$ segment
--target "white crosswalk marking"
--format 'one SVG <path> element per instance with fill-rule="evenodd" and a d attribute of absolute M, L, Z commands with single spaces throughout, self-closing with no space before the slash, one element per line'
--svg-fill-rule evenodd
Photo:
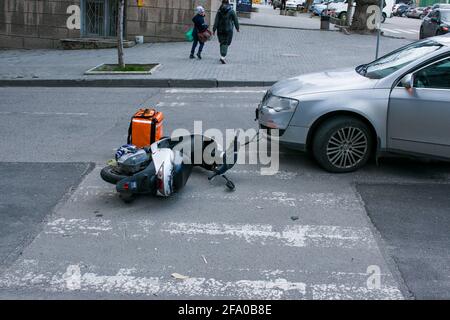
<path fill-rule="evenodd" d="M 320 299 L 403 299 L 397 287 L 391 286 L 386 286 L 376 289 L 332 283 L 320 283 L 308 285 L 304 282 L 294 282 L 281 277 L 286 275 L 280 270 L 265 270 L 260 273 L 271 274 L 278 276 L 274 279 L 224 281 L 212 278 L 188 277 L 182 281 L 171 279 L 163 279 L 157 276 L 140 276 L 137 268 L 122 268 L 113 274 L 100 274 L 93 272 L 80 272 L 77 276 L 77 285 L 73 286 L 66 278 L 67 272 L 59 271 L 52 274 L 29 271 L 30 266 L 38 267 L 38 261 L 29 260 L 18 266 L 18 270 L 0 277 L 0 286 L 4 288 L 12 288 L 19 289 L 31 286 L 39 289 L 54 292 L 63 292 L 78 291 L 104 293 L 124 295 L 153 296 L 201 296 L 213 298 L 220 297 L 231 297 L 237 299 L 280 299 L 292 297 L 299 299 L 311 298 Z M 74 268 L 81 271 L 82 265 L 69 265 L 67 269 Z M 349 277 L 360 276 L 354 274 L 340 274 L 341 277 Z"/>
<path fill-rule="evenodd" d="M 99 178 L 100 166 L 89 174 L 67 202 L 61 206 L 40 234 L 11 267 L 0 275 L 0 288 L 16 291 L 27 290 L 39 290 L 52 294 L 87 294 L 105 298 L 110 295 L 132 297 L 187 298 L 282 299 L 403 299 L 402 294 L 383 257 L 366 219 L 359 218 L 364 212 L 364 206 L 352 187 L 341 186 L 332 190 L 317 190 L 316 180 L 322 173 L 310 177 L 287 170 L 282 171 L 278 178 L 258 176 L 256 168 L 239 166 L 229 175 L 234 175 L 242 181 L 256 179 L 253 190 L 237 190 L 233 193 L 224 193 L 224 189 L 211 186 L 202 176 L 193 174 L 186 188 L 171 199 L 158 199 L 145 197 L 128 206 L 119 200 L 113 186 L 105 183 Z M 381 286 L 374 289 L 367 286 L 368 266 L 378 266 L 383 276 Z M 302 181 L 296 189 L 286 185 L 286 179 Z M 173 279 L 172 273 L 182 274 L 186 279 Z"/>
<path fill-rule="evenodd" d="M 218 93 L 237 93 L 235 94 L 242 93 L 265 93 L 266 91 L 267 90 L 255 89 L 235 89 L 229 88 L 231 89 L 166 89 L 164 92 L 168 94 L 190 94 L 207 93 L 211 94 Z"/>

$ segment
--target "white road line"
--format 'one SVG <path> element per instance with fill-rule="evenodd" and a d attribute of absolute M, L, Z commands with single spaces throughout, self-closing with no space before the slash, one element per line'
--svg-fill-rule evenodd
<path fill-rule="evenodd" d="M 255 109 L 257 105 L 257 103 L 232 103 L 234 104 L 226 103 L 213 103 L 209 104 L 204 104 L 200 105 L 200 107 L 205 108 L 211 108 L 215 109 L 220 108 L 240 108 L 238 109 L 246 108 L 250 108 Z M 190 103 L 182 102 L 161 102 L 157 103 L 156 107 L 160 108 L 165 107 L 199 107 L 199 104 L 195 102 Z"/>
<path fill-rule="evenodd" d="M 386 28 L 382 28 L 382 31 L 384 31 L 397 34 L 402 33 L 391 29 Z"/>
<path fill-rule="evenodd" d="M 276 272 L 272 272 L 274 279 L 252 280 L 245 279 L 233 281 L 228 281 L 211 278 L 197 277 L 193 275 L 184 280 L 177 280 L 159 276 L 144 276 L 134 268 L 122 268 L 113 274 L 100 274 L 88 271 L 83 272 L 80 264 L 69 264 L 64 271 L 54 272 L 39 272 L 35 270 L 38 262 L 34 260 L 24 260 L 21 264 L 3 274 L 0 278 L 0 286 L 4 288 L 16 289 L 20 288 L 44 290 L 48 292 L 91 292 L 107 294 L 157 296 L 206 297 L 210 298 L 221 297 L 230 297 L 236 299 L 285 299 L 289 298 L 302 299 L 310 298 L 317 299 L 404 299 L 397 286 L 383 285 L 379 288 L 371 289 L 361 286 L 339 283 L 317 283 L 293 282 L 283 278 Z M 88 269 L 99 270 L 92 267 Z"/>
<path fill-rule="evenodd" d="M 102 233 L 109 231 L 113 231 L 110 220 L 100 219 L 70 219 L 60 218 L 47 223 L 47 231 L 44 233 L 51 234 L 58 234 L 65 235 L 73 233 L 88 235 L 93 235 L 98 236 Z"/>
<path fill-rule="evenodd" d="M 419 31 L 408 29 L 410 30 L 402 30 L 402 32 L 410 34 L 417 34 L 418 32 Z"/>
<path fill-rule="evenodd" d="M 181 235 L 190 241 L 201 240 L 205 237 L 223 237 L 227 240 L 243 240 L 249 244 L 268 245 L 278 245 L 290 247 L 328 247 L 351 248 L 361 248 L 370 249 L 376 247 L 374 239 L 369 228 L 361 228 L 321 225 L 302 225 L 286 226 L 277 231 L 275 226 L 264 224 L 233 224 L 169 222 L 161 224 L 156 224 L 149 220 L 126 221 L 126 225 L 121 223 L 113 224 L 110 220 L 100 219 L 69 219 L 59 218 L 47 224 L 44 234 L 59 235 L 66 237 L 81 235 L 123 237 L 123 230 L 128 230 L 127 237 L 131 239 L 146 239 L 158 232 L 166 233 L 172 235 Z M 128 232 L 133 229 L 133 233 Z"/>
<path fill-rule="evenodd" d="M 5 274 L 0 279 L 0 286 L 10 288 L 36 287 L 53 292 L 63 292 L 78 291 L 115 294 L 157 296 L 191 296 L 214 297 L 231 297 L 241 299 L 281 299 L 287 293 L 302 298 L 306 293 L 306 285 L 302 282 L 291 282 L 281 278 L 272 280 L 251 280 L 223 281 L 212 278 L 193 277 L 183 280 L 167 280 L 156 277 L 142 277 L 135 275 L 135 269 L 120 269 L 115 275 L 101 275 L 89 272 L 74 275 L 72 270 L 80 268 L 75 265 L 69 265 L 66 272 L 53 274 L 45 273 L 41 274 L 28 270 L 25 274 L 17 273 Z M 70 277 L 66 276 L 70 273 Z"/>
<path fill-rule="evenodd" d="M 163 92 L 173 94 L 185 93 L 189 94 L 204 93 L 264 93 L 267 91 L 265 90 L 258 90 L 244 89 L 240 90 L 232 89 L 168 89 Z"/>
<path fill-rule="evenodd" d="M 261 191 L 256 191 L 251 195 L 246 195 L 242 197 L 237 193 L 206 193 L 203 191 L 186 191 L 173 195 L 179 199 L 209 201 L 232 201 L 241 203 L 252 204 L 263 203 L 272 205 L 280 205 L 293 208 L 296 207 L 320 207 L 324 209 L 335 209 L 358 210 L 363 208 L 363 205 L 359 199 L 352 194 L 340 194 L 329 192 L 305 192 L 297 194 L 278 191 L 277 192 Z M 103 187 L 90 187 L 84 186 L 79 188 L 75 194 L 69 200 L 70 203 L 83 202 L 90 198 L 107 197 L 117 197 L 117 193 L 113 186 L 106 185 Z M 289 179 L 288 175 L 285 179 Z"/>
<path fill-rule="evenodd" d="M 182 107 L 186 106 L 186 103 L 184 102 L 160 102 L 158 103 L 157 103 L 156 107 Z"/>
<path fill-rule="evenodd" d="M 363 204 L 355 197 L 351 194 L 320 193 L 312 192 L 307 192 L 298 194 L 283 192 L 277 192 L 255 191 L 254 195 L 241 197 L 237 194 L 206 194 L 203 192 L 189 192 L 180 193 L 177 197 L 184 199 L 200 199 L 203 201 L 216 201 L 227 200 L 238 201 L 241 203 L 274 203 L 289 207 L 298 207 L 319 206 L 322 208 L 332 208 L 347 209 L 347 210 L 363 208 Z"/>
<path fill-rule="evenodd" d="M 5 112 L 0 112 L 0 115 L 10 115 L 14 114 L 21 115 L 33 115 L 52 116 L 56 116 L 54 115 L 61 116 L 87 116 L 90 114 L 86 113 L 74 113 L 54 112 L 26 112 L 8 111 L 3 111 Z"/>
<path fill-rule="evenodd" d="M 383 287 L 379 289 L 370 289 L 366 287 L 359 287 L 342 285 L 332 284 L 321 284 L 317 285 L 312 285 L 312 290 L 313 294 L 312 299 L 317 300 L 344 300 L 355 299 L 355 297 L 364 297 L 361 299 L 368 299 L 399 300 L 404 298 L 397 287 L 389 286 Z"/>
<path fill-rule="evenodd" d="M 348 248 L 363 247 L 369 249 L 376 245 L 369 228 L 355 228 L 335 226 L 302 225 L 288 226 L 284 227 L 281 231 L 276 231 L 272 225 L 254 224 L 246 224 L 236 225 L 212 223 L 207 224 L 195 223 L 177 223 L 173 222 L 165 224 L 161 227 L 161 231 L 171 234 L 180 234 L 191 240 L 195 240 L 198 235 L 231 237 L 235 239 L 242 239 L 249 243 L 258 243 L 258 245 L 275 244 L 296 247 L 333 247 Z"/>

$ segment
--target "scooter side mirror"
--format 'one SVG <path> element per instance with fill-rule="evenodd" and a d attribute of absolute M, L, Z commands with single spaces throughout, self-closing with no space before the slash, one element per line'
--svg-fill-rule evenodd
<path fill-rule="evenodd" d="M 406 75 L 402 78 L 401 83 L 404 88 L 409 90 L 413 88 L 414 80 L 413 74 L 411 73 Z"/>

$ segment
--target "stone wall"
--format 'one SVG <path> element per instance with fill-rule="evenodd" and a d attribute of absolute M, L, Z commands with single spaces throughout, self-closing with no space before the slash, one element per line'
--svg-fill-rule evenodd
<path fill-rule="evenodd" d="M 80 37 L 80 30 L 72 29 L 71 31 L 67 26 L 67 19 L 72 15 L 67 13 L 67 10 L 70 5 L 76 5 L 80 6 L 80 0 L 0 0 L 0 47 L 5 48 L 55 48 L 60 46 L 59 39 L 73 37 Z"/>
<path fill-rule="evenodd" d="M 192 25 L 192 19 L 195 14 L 195 10 L 196 6 L 201 5 L 206 9 L 206 19 L 208 24 L 212 24 L 212 17 L 217 9 L 220 0 L 143 0 L 143 7 L 138 7 L 137 0 L 132 0 L 128 2 L 126 31 L 128 40 L 133 40 L 136 35 L 144 36 L 144 42 L 179 41 L 184 39 L 184 34 Z"/>
<path fill-rule="evenodd" d="M 80 12 L 78 27 L 68 27 L 68 21 L 74 12 L 67 13 L 69 6 L 75 5 L 80 10 L 81 6 L 81 0 L 0 0 L 0 48 L 60 48 L 60 39 L 71 38 L 79 38 L 81 34 L 79 29 L 83 22 L 83 14 Z M 195 13 L 195 6 L 203 5 L 207 11 L 206 22 L 212 25 L 217 9 L 220 4 L 221 0 L 126 0 L 125 39 L 134 40 L 136 35 L 143 36 L 145 42 L 177 41 L 184 40 L 184 34 L 192 25 L 191 20 Z"/>

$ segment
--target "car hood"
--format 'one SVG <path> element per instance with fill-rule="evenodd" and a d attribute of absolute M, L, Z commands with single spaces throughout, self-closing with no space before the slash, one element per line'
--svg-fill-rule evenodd
<path fill-rule="evenodd" d="M 272 94 L 283 97 L 294 97 L 298 95 L 325 92 L 346 90 L 365 89 L 373 88 L 377 81 L 360 75 L 352 68 L 307 74 L 279 81 L 270 88 Z"/>

